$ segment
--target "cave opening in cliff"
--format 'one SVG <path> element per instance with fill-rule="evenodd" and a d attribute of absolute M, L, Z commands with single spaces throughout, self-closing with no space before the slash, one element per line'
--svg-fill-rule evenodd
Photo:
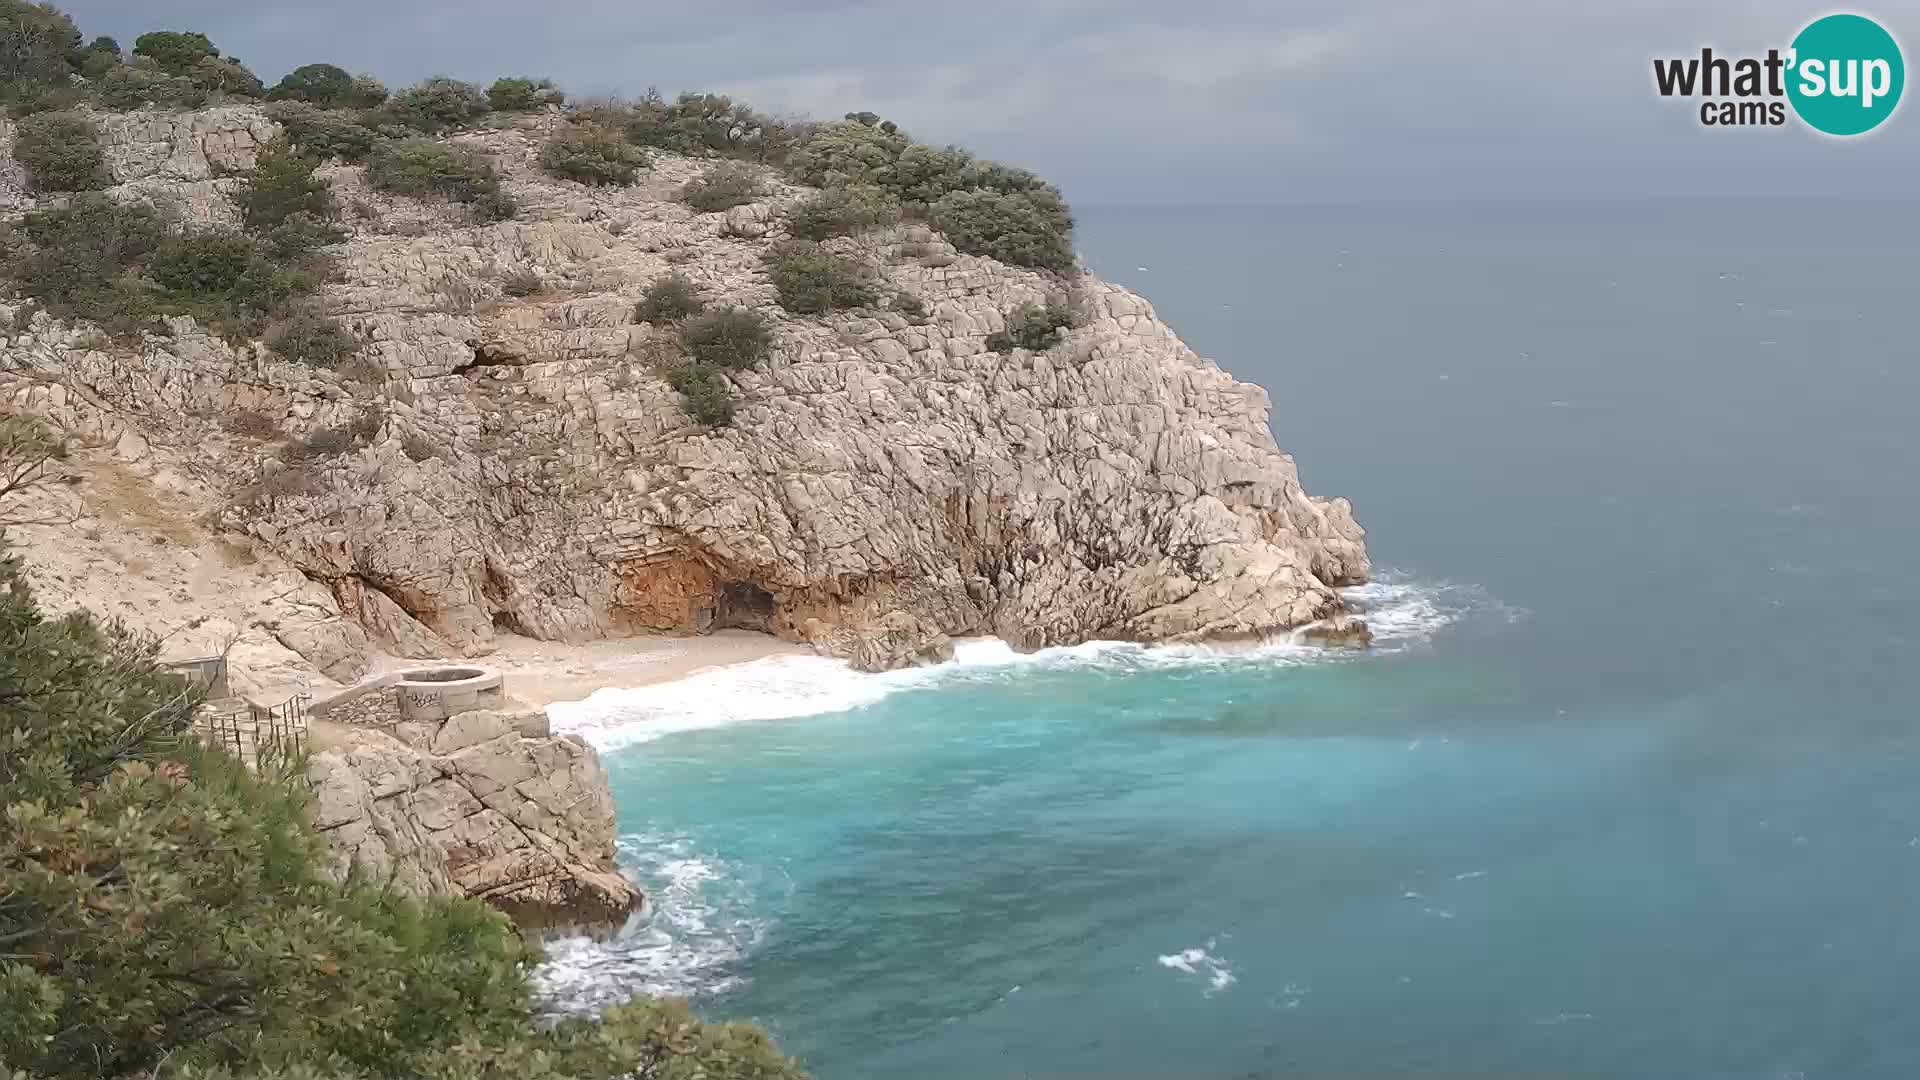
<path fill-rule="evenodd" d="M 771 633 L 775 606 L 773 596 L 766 590 L 749 582 L 727 582 L 721 588 L 718 606 L 713 624 L 714 629 L 745 629 Z"/>

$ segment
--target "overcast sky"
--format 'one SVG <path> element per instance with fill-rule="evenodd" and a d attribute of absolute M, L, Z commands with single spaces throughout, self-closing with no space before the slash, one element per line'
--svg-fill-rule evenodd
<path fill-rule="evenodd" d="M 576 95 L 710 89 L 734 94 L 765 110 L 828 117 L 871 108 L 928 142 L 951 142 L 1034 169 L 1061 184 L 1076 203 L 1277 202 L 1389 199 L 1792 196 L 1827 198 L 1913 197 L 1920 188 L 1920 107 L 1910 100 L 1875 134 L 1848 141 L 1825 140 L 1805 128 L 1702 128 L 1695 104 L 1656 97 L 1650 59 L 1696 53 L 1702 45 L 1745 55 L 1787 45 L 1798 28 L 1829 8 L 1786 0 L 766 0 L 707 3 L 562 0 L 73 0 L 64 4 L 87 35 L 114 34 L 126 47 L 144 29 L 200 30 L 271 82 L 299 63 L 326 61 L 400 85 L 437 73 L 485 82 L 501 74 L 548 75 Z M 1910 68 L 1920 47 L 1920 0 L 1878 0 L 1866 8 L 1902 41 Z"/>

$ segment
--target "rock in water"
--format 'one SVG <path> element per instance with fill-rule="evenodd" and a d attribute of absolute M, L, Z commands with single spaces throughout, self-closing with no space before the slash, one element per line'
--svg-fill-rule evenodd
<path fill-rule="evenodd" d="M 1306 627 L 1301 633 L 1302 640 L 1310 644 L 1328 647 L 1357 648 L 1362 649 L 1370 647 L 1374 636 L 1365 621 L 1352 615 L 1341 615 Z"/>

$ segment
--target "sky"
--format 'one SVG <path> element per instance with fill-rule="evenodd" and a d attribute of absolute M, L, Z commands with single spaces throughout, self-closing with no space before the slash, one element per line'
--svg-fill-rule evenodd
<path fill-rule="evenodd" d="M 831 118 L 863 108 L 894 120 L 916 137 L 1026 166 L 1059 183 L 1076 205 L 1309 203 L 1382 201 L 1801 198 L 1849 200 L 1914 197 L 1920 190 L 1920 105 L 1910 100 L 1872 135 L 1840 141 L 1801 127 L 1703 128 L 1696 103 L 1657 97 L 1651 59 L 1715 52 L 1762 56 L 1830 8 L 1791 0 L 914 0 L 729 0 L 700 4 L 594 0 L 73 0 L 63 4 L 88 36 L 111 33 L 127 46 L 145 29 L 200 30 L 270 83 L 299 64 L 326 61 L 400 86 L 434 74 L 485 82 L 505 73 L 552 77 L 574 95 L 634 95 L 652 87 L 728 92 L 765 111 Z M 1910 67 L 1920 56 L 1920 0 L 1878 0 L 1866 9 L 1901 41 Z"/>

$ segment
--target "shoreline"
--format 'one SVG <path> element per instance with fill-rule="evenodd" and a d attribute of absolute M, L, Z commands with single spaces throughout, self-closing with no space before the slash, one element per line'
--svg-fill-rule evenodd
<path fill-rule="evenodd" d="M 575 646 L 504 634 L 496 651 L 474 660 L 503 674 L 508 699 L 543 711 L 555 703 L 582 701 L 599 690 L 641 688 L 681 680 L 704 670 L 734 666 L 776 656 L 815 655 L 812 649 L 756 631 L 729 629 L 697 637 L 653 636 L 600 640 Z"/>

